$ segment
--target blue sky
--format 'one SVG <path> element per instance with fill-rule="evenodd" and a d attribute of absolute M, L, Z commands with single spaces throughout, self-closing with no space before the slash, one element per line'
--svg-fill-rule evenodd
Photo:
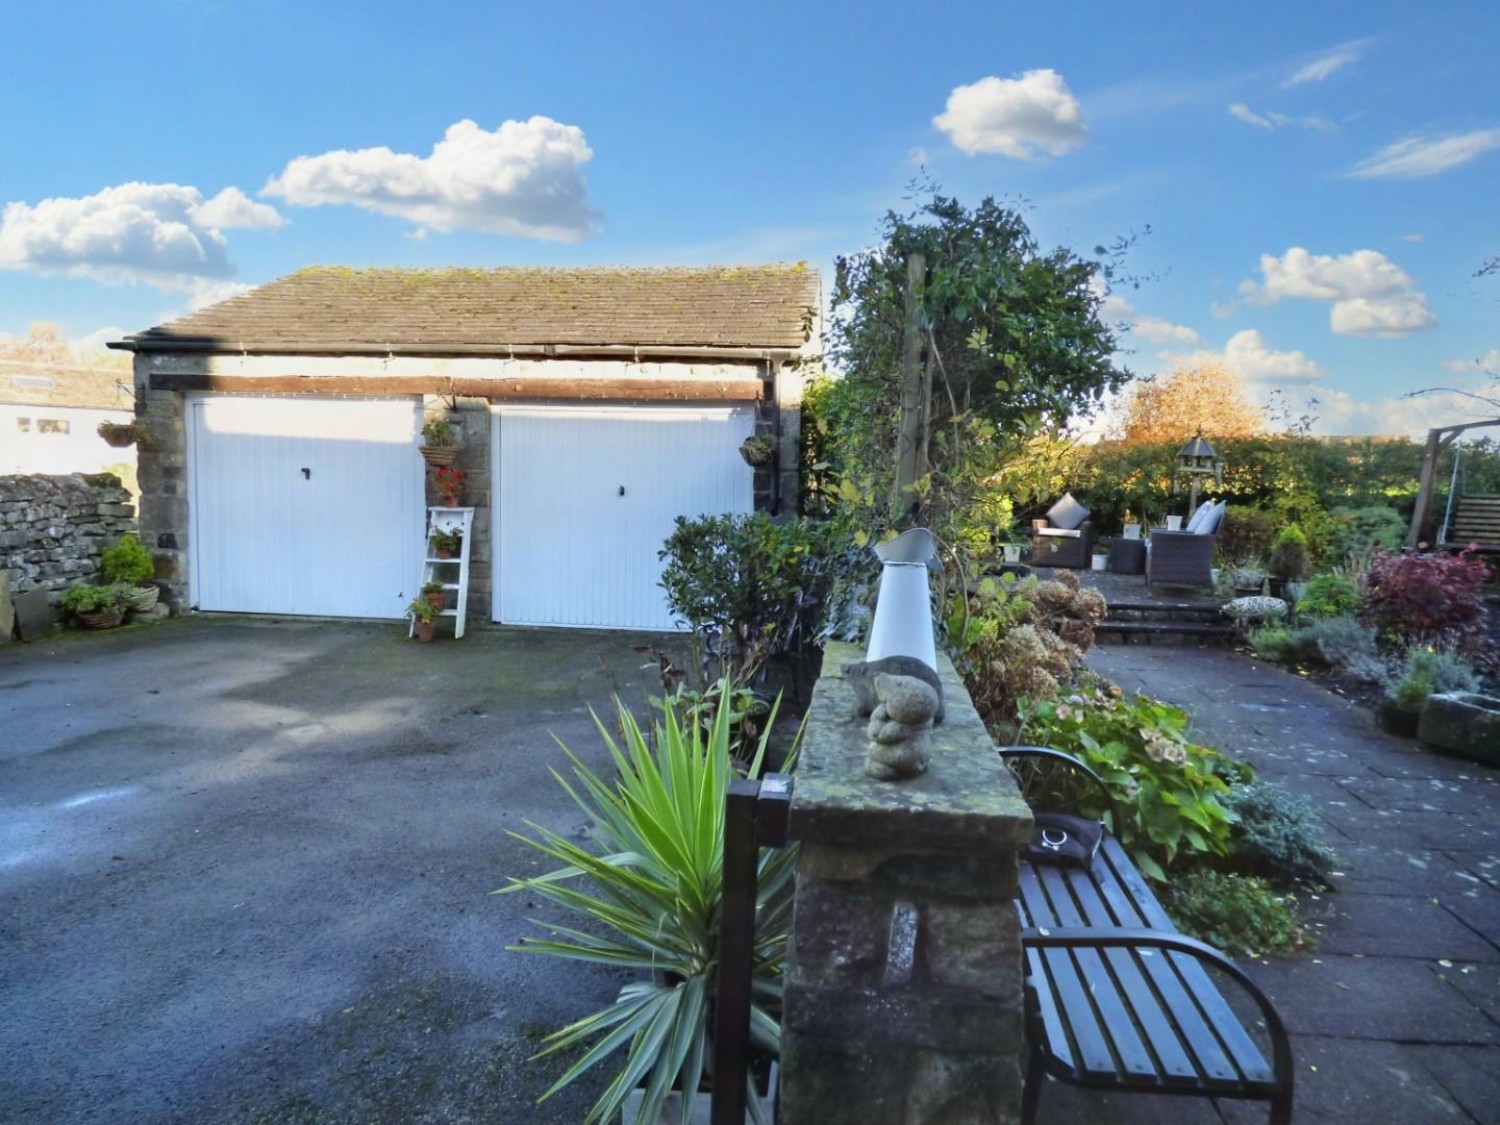
<path fill-rule="evenodd" d="M 1039 241 L 1081 250 L 1150 227 L 1126 264 L 1152 281 L 1112 296 L 1107 313 L 1134 324 L 1124 362 L 1142 374 L 1195 358 L 1226 358 L 1259 397 L 1278 385 L 1298 401 L 1316 394 L 1326 432 L 1409 432 L 1472 410 L 1459 398 L 1401 401 L 1403 392 L 1435 384 L 1482 390 L 1500 373 L 1500 276 L 1471 276 L 1500 250 L 1500 102 L 1492 78 L 1500 8 L 1494 4 L 1028 5 L 665 5 L 134 0 L 16 7 L 7 20 L 14 46 L 0 78 L 0 332 L 18 336 L 32 320 L 55 320 L 76 339 L 110 328 L 134 330 L 306 265 L 668 264 L 807 259 L 831 275 L 833 256 L 868 245 L 919 169 L 968 204 L 988 194 L 1022 203 Z"/>

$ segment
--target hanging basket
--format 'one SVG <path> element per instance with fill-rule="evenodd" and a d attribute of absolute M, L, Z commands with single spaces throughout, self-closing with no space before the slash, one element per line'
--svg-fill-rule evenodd
<path fill-rule="evenodd" d="M 776 445 L 774 437 L 770 435 L 758 435 L 746 439 L 739 448 L 740 455 L 747 464 L 756 468 L 770 467 L 776 459 Z"/>
<path fill-rule="evenodd" d="M 456 462 L 458 454 L 458 447 L 446 446 L 435 447 L 426 445 L 419 447 L 420 453 L 428 465 L 433 467 L 450 466 Z"/>
<path fill-rule="evenodd" d="M 145 426 L 138 423 L 124 423 L 102 422 L 97 426 L 97 433 L 110 446 L 116 448 L 124 448 L 134 445 L 140 445 L 144 449 L 147 445 L 148 432 Z"/>

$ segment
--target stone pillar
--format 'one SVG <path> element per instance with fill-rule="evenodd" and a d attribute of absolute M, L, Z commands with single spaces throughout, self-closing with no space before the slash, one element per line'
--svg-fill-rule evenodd
<path fill-rule="evenodd" d="M 1022 954 L 1015 908 L 1018 850 L 1031 837 L 1031 815 L 947 658 L 939 656 L 947 719 L 934 730 L 931 766 L 917 779 L 877 782 L 864 774 L 865 720 L 855 717 L 855 695 L 839 669 L 864 654 L 850 645 L 831 644 L 808 716 L 791 811 L 791 834 L 800 844 L 792 938 L 787 958 L 781 1064 L 781 1125 L 820 1125 L 837 1120 L 872 1125 L 1001 1123 L 1018 1121 L 1024 1060 Z"/>

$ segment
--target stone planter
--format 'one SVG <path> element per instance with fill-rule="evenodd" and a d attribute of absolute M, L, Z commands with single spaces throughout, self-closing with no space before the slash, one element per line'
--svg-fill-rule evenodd
<path fill-rule="evenodd" d="M 1490 766 L 1500 766 L 1500 698 L 1473 693 L 1453 693 L 1430 695 L 1420 714 L 1417 737 L 1424 746 Z"/>
<path fill-rule="evenodd" d="M 141 613 L 151 610 L 158 602 L 160 594 L 159 586 L 151 585 L 140 585 L 132 588 L 126 595 L 128 609 L 134 612 Z"/>
<path fill-rule="evenodd" d="M 1377 720 L 1380 727 L 1388 733 L 1407 738 L 1416 738 L 1421 713 L 1402 709 L 1387 702 L 1381 704 L 1377 711 Z"/>

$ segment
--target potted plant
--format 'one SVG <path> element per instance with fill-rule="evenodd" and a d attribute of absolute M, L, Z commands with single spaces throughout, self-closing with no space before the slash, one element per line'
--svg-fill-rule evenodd
<path fill-rule="evenodd" d="M 768 467 L 774 462 L 776 455 L 776 437 L 771 434 L 761 434 L 747 438 L 739 448 L 742 458 L 752 467 Z"/>
<path fill-rule="evenodd" d="M 415 621 L 415 635 L 421 643 L 431 643 L 435 636 L 435 623 L 442 611 L 440 607 L 435 606 L 428 598 L 420 596 L 408 604 L 407 613 Z"/>
<path fill-rule="evenodd" d="M 425 461 L 431 466 L 450 466 L 456 461 L 458 452 L 455 426 L 444 418 L 431 418 L 423 425 L 423 445 L 420 450 Z"/>
<path fill-rule="evenodd" d="M 1233 590 L 1236 597 L 1258 596 L 1263 592 L 1265 573 L 1262 564 L 1255 560 L 1246 560 L 1235 564 L 1232 573 Z"/>
<path fill-rule="evenodd" d="M 1417 735 L 1423 705 L 1432 693 L 1433 687 L 1432 677 L 1419 668 L 1409 666 L 1407 673 L 1388 687 L 1377 714 L 1380 726 L 1388 732 L 1402 737 L 1413 738 Z"/>
<path fill-rule="evenodd" d="M 1142 524 L 1127 507 L 1124 513 L 1122 521 L 1123 537 L 1128 540 L 1139 540 L 1142 536 Z"/>
<path fill-rule="evenodd" d="M 430 535 L 430 543 L 434 551 L 435 557 L 442 559 L 451 559 L 459 551 L 462 540 L 461 532 L 455 528 L 451 530 L 433 530 Z"/>
<path fill-rule="evenodd" d="M 85 628 L 96 629 L 107 629 L 119 626 L 123 620 L 126 609 L 122 586 L 118 584 L 96 585 L 79 583 L 70 586 L 61 600 L 61 608 L 74 614 Z"/>
<path fill-rule="evenodd" d="M 448 507 L 457 507 L 460 503 L 467 474 L 462 470 L 451 465 L 436 466 L 433 473 L 434 484 L 443 506 Z"/>
<path fill-rule="evenodd" d="M 104 421 L 97 426 L 96 432 L 110 447 L 123 448 L 133 445 L 138 445 L 143 448 L 148 447 L 149 431 L 145 425 L 137 422 L 123 423 Z"/>
<path fill-rule="evenodd" d="M 101 571 L 106 584 L 119 584 L 122 588 L 122 598 L 127 608 L 136 612 L 143 612 L 153 607 L 159 598 L 159 588 L 148 581 L 154 576 L 154 565 L 150 555 L 134 534 L 126 534 L 113 546 L 105 549 L 101 555 Z"/>
<path fill-rule="evenodd" d="M 446 607 L 446 594 L 444 586 L 441 582 L 430 581 L 423 584 L 420 592 L 422 597 L 436 609 L 440 611 Z"/>
<path fill-rule="evenodd" d="M 618 742 L 604 722 L 595 720 L 613 759 L 611 774 L 600 776 L 564 747 L 574 775 L 561 783 L 591 821 L 591 831 L 581 841 L 531 824 L 531 836 L 511 834 L 561 866 L 546 874 L 511 879 L 502 893 L 520 891 L 545 900 L 585 921 L 585 927 L 535 920 L 548 933 L 511 949 L 636 970 L 641 978 L 624 986 L 614 1003 L 546 1037 L 541 1055 L 591 1045 L 543 1095 L 543 1099 L 566 1086 L 599 1061 L 623 1050 L 622 1066 L 588 1114 L 586 1122 L 618 1121 L 626 1103 L 639 1099 L 635 1121 L 656 1125 L 676 1089 L 693 1096 L 708 1079 L 721 937 L 723 836 L 726 795 L 736 773 L 730 761 L 732 705 L 726 680 L 710 729 L 683 719 L 669 706 L 645 733 L 627 708 L 617 700 Z M 763 849 L 758 860 L 751 1044 L 772 1057 L 779 1051 L 781 974 L 790 908 L 788 891 L 795 864 L 795 848 Z M 754 777 L 763 765 L 772 722 L 767 720 L 748 770 Z M 767 1114 L 751 1082 L 751 1113 L 758 1122 Z M 669 1120 L 689 1120 L 682 1107 Z"/>
<path fill-rule="evenodd" d="M 1282 529 L 1275 539 L 1270 559 L 1271 585 L 1271 596 L 1285 597 L 1287 583 L 1300 581 L 1306 574 L 1308 567 L 1307 540 L 1305 535 L 1297 525 L 1293 524 Z"/>

